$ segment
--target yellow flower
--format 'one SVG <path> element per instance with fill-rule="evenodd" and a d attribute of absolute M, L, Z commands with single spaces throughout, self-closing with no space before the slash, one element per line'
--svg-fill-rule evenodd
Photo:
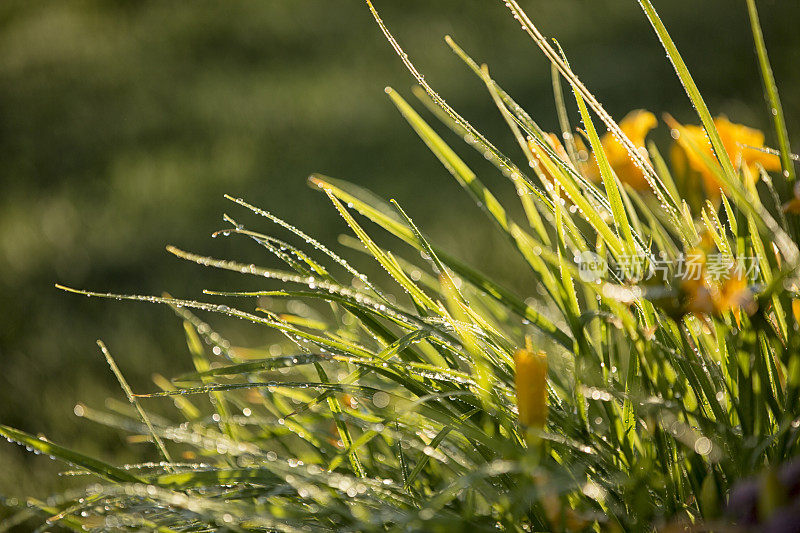
<path fill-rule="evenodd" d="M 669 117 L 670 127 L 679 132 L 671 151 L 673 171 L 682 176 L 690 179 L 699 175 L 703 181 L 707 196 L 715 201 L 719 199 L 722 185 L 716 175 L 715 169 L 718 164 L 704 129 L 699 126 L 690 125 L 681 127 Z M 758 179 L 757 163 L 761 164 L 767 171 L 776 171 L 781 169 L 779 156 L 762 152 L 756 148 L 764 148 L 764 135 L 761 131 L 731 122 L 725 116 L 719 116 L 713 120 L 728 156 L 736 167 L 746 168 L 754 178 Z"/>
<path fill-rule="evenodd" d="M 781 167 L 780 159 L 777 155 L 765 153 L 757 148 L 764 148 L 764 133 L 758 130 L 730 122 L 724 115 L 716 118 L 714 122 L 727 152 L 735 165 L 746 165 L 752 172 L 756 172 L 756 164 L 760 163 L 767 171 L 779 171 Z"/>
<path fill-rule="evenodd" d="M 749 313 L 751 313 L 755 304 L 752 293 L 748 286 L 747 279 L 739 272 L 732 271 L 730 277 L 722 282 L 718 288 L 713 294 L 713 299 L 715 311 L 720 315 L 730 310 L 737 314 L 740 308 L 744 308 Z"/>
<path fill-rule="evenodd" d="M 711 291 L 706 278 L 706 254 L 702 247 L 697 247 L 689 250 L 685 257 L 685 271 L 680 283 L 681 290 L 684 294 L 686 298 L 686 303 L 683 312 L 692 313 L 696 315 L 711 314 L 714 312 L 714 305 Z"/>
<path fill-rule="evenodd" d="M 626 183 L 635 189 L 641 191 L 649 190 L 650 188 L 642 170 L 634 162 L 625 147 L 610 132 L 601 137 L 601 143 L 609 163 L 621 182 Z M 657 118 L 650 112 L 642 109 L 631 111 L 619 123 L 620 128 L 641 154 L 649 161 L 645 143 L 646 136 L 657 124 Z M 596 158 L 592 158 L 588 167 L 588 173 L 590 178 L 596 181 L 600 179 L 600 173 Z"/>
<path fill-rule="evenodd" d="M 739 324 L 740 314 L 743 308 L 748 315 L 753 315 L 757 307 L 752 292 L 742 271 L 732 265 L 726 277 L 716 280 L 709 279 L 706 269 L 705 254 L 697 249 L 693 249 L 686 258 L 701 265 L 700 271 L 685 275 L 680 284 L 681 289 L 686 299 L 683 313 L 691 313 L 699 317 L 711 315 L 719 317 L 730 311 Z"/>
<path fill-rule="evenodd" d="M 515 381 L 519 419 L 522 425 L 537 428 L 542 428 L 546 421 L 548 409 L 547 404 L 547 390 L 546 386 L 547 368 L 547 357 L 543 351 L 535 352 L 529 348 L 520 349 L 514 354 L 515 368 Z"/>

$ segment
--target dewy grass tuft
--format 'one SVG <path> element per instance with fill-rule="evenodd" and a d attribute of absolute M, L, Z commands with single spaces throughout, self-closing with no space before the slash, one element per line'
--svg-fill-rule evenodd
<path fill-rule="evenodd" d="M 133 393 L 105 347 L 100 344 L 131 405 L 102 412 L 80 404 L 75 413 L 155 443 L 159 461 L 118 467 L 2 425 L 3 437 L 78 468 L 69 474 L 91 477 L 84 492 L 62 494 L 46 502 L 2 503 L 24 519 L 31 513 L 71 530 L 138 529 L 173 531 L 228 529 L 233 531 L 386 530 L 640 531 L 692 524 L 700 528 L 755 527 L 799 507 L 784 479 L 796 464 L 800 426 L 800 285 L 794 160 L 754 1 L 746 0 L 778 151 L 766 147 L 763 133 L 712 115 L 650 0 L 639 1 L 698 114 L 699 126 L 684 126 L 666 116 L 674 142 L 667 153 L 644 139 L 658 120 L 648 111 L 636 111 L 616 124 L 571 68 L 561 48 L 548 42 L 514 0 L 505 5 L 550 61 L 560 128 L 556 135 L 543 129 L 449 36 L 446 42 L 481 80 L 523 154 L 505 155 L 429 86 L 368 0 L 379 27 L 418 83 L 415 93 L 430 112 L 510 179 L 526 217 L 520 222 L 459 155 L 397 91 L 387 87 L 386 94 L 415 133 L 523 259 L 538 287 L 536 297 L 517 293 L 437 246 L 413 220 L 413 210 L 385 201 L 356 186 L 315 173 L 308 182 L 326 194 L 355 236 L 341 239 L 351 250 L 336 252 L 290 224 L 240 199 L 228 197 L 238 207 L 267 218 L 282 235 L 267 235 L 234 221 L 216 235 L 243 235 L 286 265 L 277 270 L 168 248 L 178 259 L 261 278 L 265 289 L 204 291 L 228 303 L 62 289 L 84 295 L 167 304 L 184 324 L 195 371 L 169 380 L 156 375 L 157 391 Z M 266 350 L 237 348 L 193 312 L 228 315 L 281 333 L 283 340 Z M 571 88 L 583 127 L 571 132 L 562 86 Z M 343 258 L 357 251 L 375 260 L 371 277 Z M 148 404 L 169 401 L 176 403 L 171 418 L 147 413 Z M 396 239 L 390 248 L 375 236 L 376 225 Z"/>

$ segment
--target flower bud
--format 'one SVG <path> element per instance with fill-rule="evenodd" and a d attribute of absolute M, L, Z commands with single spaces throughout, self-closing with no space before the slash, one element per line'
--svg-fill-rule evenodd
<path fill-rule="evenodd" d="M 541 351 L 535 352 L 528 348 L 517 350 L 514 357 L 515 365 L 515 381 L 518 411 L 520 423 L 524 426 L 542 428 L 546 422 L 547 414 L 547 390 L 546 386 L 547 370 L 547 358 L 545 352 Z"/>

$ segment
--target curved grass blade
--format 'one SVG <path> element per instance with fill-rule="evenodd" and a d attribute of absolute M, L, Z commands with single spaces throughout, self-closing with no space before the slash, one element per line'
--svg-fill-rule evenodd
<path fill-rule="evenodd" d="M 196 330 L 190 322 L 184 321 L 183 325 L 188 348 L 195 368 L 199 373 L 208 370 L 210 366 L 205 349 Z M 231 422 L 231 418 L 227 400 L 222 394 L 214 392 L 210 394 L 210 399 L 219 417 L 219 425 L 221 430 L 229 437 L 233 440 L 238 440 L 239 434 L 237 426 Z"/>
<path fill-rule="evenodd" d="M 392 277 L 411 297 L 418 306 L 428 311 L 435 311 L 436 307 L 435 303 L 409 278 L 405 274 L 402 269 L 393 258 L 390 252 L 385 252 L 379 248 L 336 197 L 330 192 L 325 191 L 329 198 L 344 219 L 371 254 Z"/>
<path fill-rule="evenodd" d="M 432 89 L 423 76 L 416 68 L 390 32 L 370 0 L 366 0 L 367 5 L 381 30 L 406 67 L 419 84 L 436 103 L 444 111 L 461 127 L 468 132 L 470 136 L 482 145 L 511 173 L 513 165 L 509 159 L 503 155 L 475 128 L 451 107 Z M 546 196 L 542 194 L 542 200 L 547 201 Z"/>
<path fill-rule="evenodd" d="M 747 0 L 748 13 L 757 54 L 766 98 L 769 105 L 779 146 L 783 175 L 787 182 L 792 185 L 796 178 L 795 168 L 792 162 L 790 146 L 784 113 L 767 52 L 756 6 L 755 0 Z"/>
<path fill-rule="evenodd" d="M 570 337 L 556 326 L 553 322 L 522 301 L 508 289 L 490 280 L 483 274 L 456 259 L 437 247 L 433 246 L 434 250 L 444 263 L 463 279 L 469 282 L 504 305 L 517 314 L 529 321 L 543 332 L 563 346 L 568 348 L 572 346 Z M 417 247 L 416 241 L 411 230 L 394 218 L 386 215 L 385 212 L 360 199 L 357 195 L 350 192 L 345 184 L 337 180 L 316 174 L 311 176 L 309 180 L 315 187 L 327 189 L 343 201 L 352 204 L 357 211 L 399 238 L 411 245 Z"/>
<path fill-rule="evenodd" d="M 540 128 L 517 102 L 493 79 L 489 77 L 490 90 L 494 90 L 508 109 L 513 112 L 513 118 L 516 123 L 547 155 L 559 167 L 576 181 L 584 189 L 604 208 L 609 211 L 611 210 L 607 200 L 600 192 L 594 184 L 577 171 L 572 161 L 565 161 L 550 145 L 546 138 L 546 133 Z M 481 80 L 486 80 L 480 66 L 451 38 L 447 35 L 446 42 L 456 54 Z M 540 197 L 545 194 L 530 183 L 526 177 L 525 183 L 535 195 L 540 199 L 550 212 L 554 210 L 556 203 L 550 197 Z"/>
<path fill-rule="evenodd" d="M 277 389 L 282 388 L 315 389 L 327 390 L 336 392 L 373 394 L 381 390 L 377 388 L 367 386 L 338 384 L 314 382 L 296 382 L 270 381 L 268 382 L 253 382 L 228 384 L 214 383 L 196 387 L 179 388 L 171 391 L 159 391 L 151 393 L 141 394 L 135 394 L 140 398 L 150 398 L 165 397 L 179 395 L 201 394 L 216 391 L 226 391 L 259 388 Z"/>
<path fill-rule="evenodd" d="M 109 481 L 127 483 L 145 483 L 142 479 L 126 471 L 106 463 L 60 446 L 49 441 L 40 439 L 22 431 L 0 424 L 0 435 L 23 446 L 30 448 L 36 452 L 52 456 L 71 464 L 85 469 L 92 473 Z"/>
<path fill-rule="evenodd" d="M 796 269 L 800 263 L 800 250 L 787 234 L 781 229 L 770 214 L 762 207 L 755 207 L 753 198 L 744 188 L 723 143 L 709 110 L 683 60 L 663 23 L 649 0 L 638 0 L 640 4 L 663 46 L 688 96 L 696 110 L 711 143 L 714 153 L 722 168 L 722 172 L 719 176 L 739 208 L 753 215 L 760 229 L 768 231 L 785 256 L 790 268 Z"/>
<path fill-rule="evenodd" d="M 104 356 L 108 364 L 121 386 L 131 404 L 133 405 L 140 417 L 147 427 L 159 452 L 168 463 L 167 469 L 171 471 L 172 467 L 168 464 L 173 462 L 171 457 L 162 440 L 157 434 L 149 417 L 137 400 L 131 389 L 106 346 L 101 340 L 97 340 L 97 344 Z"/>
<path fill-rule="evenodd" d="M 314 247 L 327 255 L 351 274 L 361 281 L 374 292 L 382 297 L 381 293 L 377 289 L 364 274 L 359 272 L 346 261 L 318 241 L 287 222 L 264 210 L 247 203 L 243 199 L 225 195 L 225 198 L 246 208 L 257 214 L 269 219 L 275 223 L 295 234 Z"/>
<path fill-rule="evenodd" d="M 110 293 L 103 293 L 79 290 L 56 284 L 56 288 L 84 296 L 155 303 L 185 307 L 217 313 L 268 326 L 294 336 L 303 338 L 311 342 L 337 352 L 368 357 L 372 355 L 370 351 L 358 344 L 340 339 L 333 339 L 311 334 L 283 322 L 266 318 L 223 305 L 213 304 L 189 300 L 139 295 L 126 295 Z"/>
<path fill-rule="evenodd" d="M 406 489 L 410 488 L 417 477 L 428 463 L 431 454 L 424 454 L 419 460 L 404 482 Z M 453 426 L 445 426 L 434 438 L 428 446 L 433 450 L 435 450 L 453 429 Z M 473 409 L 460 417 L 460 421 L 465 421 L 479 411 L 477 409 Z"/>
<path fill-rule="evenodd" d="M 377 355 L 376 358 L 383 361 L 387 361 L 403 351 L 412 344 L 428 336 L 430 332 L 423 330 L 417 330 L 409 333 L 393 342 Z M 355 382 L 366 375 L 374 369 L 367 367 L 360 367 L 340 381 L 343 384 L 350 384 Z M 333 392 L 327 391 L 321 394 L 305 405 L 286 416 L 289 417 L 294 416 L 307 410 L 322 401 L 326 400 Z"/>
<path fill-rule="evenodd" d="M 620 191 L 620 184 L 612 170 L 588 110 L 580 94 L 575 90 L 575 96 L 586 131 L 589 138 L 594 156 L 596 158 L 617 230 L 623 235 L 624 252 L 629 255 L 635 255 L 637 248 Z"/>
<path fill-rule="evenodd" d="M 612 133 L 626 149 L 630 156 L 643 171 L 648 183 L 665 210 L 672 211 L 678 209 L 678 204 L 676 199 L 672 197 L 655 172 L 646 157 L 639 153 L 635 146 L 589 90 L 585 86 L 575 74 L 564 59 L 550 44 L 539 31 L 515 0 L 506 0 L 505 4 L 520 23 L 523 29 L 532 39 L 550 61 L 585 100 Z M 677 213 L 672 212 L 671 216 L 676 217 Z"/>
<path fill-rule="evenodd" d="M 186 490 L 207 487 L 213 487 L 223 485 L 231 485 L 245 483 L 253 483 L 263 486 L 284 484 L 284 480 L 271 471 L 265 468 L 237 468 L 235 469 L 215 469 L 207 470 L 195 469 L 189 472 L 180 472 L 154 476 L 150 478 L 151 482 L 161 487 L 176 490 Z"/>
<path fill-rule="evenodd" d="M 330 354 L 317 353 L 315 354 L 303 354 L 291 356 L 284 356 L 265 359 L 243 363 L 212 368 L 206 370 L 191 373 L 183 374 L 172 379 L 174 381 L 194 381 L 205 377 L 220 376 L 226 376 L 275 370 L 281 368 L 287 368 L 299 365 L 305 365 L 319 362 L 330 361 L 334 359 Z"/>

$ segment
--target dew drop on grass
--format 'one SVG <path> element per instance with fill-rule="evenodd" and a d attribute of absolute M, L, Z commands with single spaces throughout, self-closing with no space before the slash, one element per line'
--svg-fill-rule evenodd
<path fill-rule="evenodd" d="M 382 391 L 378 391 L 372 396 L 372 401 L 375 406 L 379 408 L 384 408 L 388 406 L 390 402 L 390 398 L 388 394 Z"/>
<path fill-rule="evenodd" d="M 711 452 L 712 448 L 712 443 L 708 437 L 703 436 L 697 439 L 694 444 L 694 448 L 697 453 L 701 455 L 707 455 Z"/>

